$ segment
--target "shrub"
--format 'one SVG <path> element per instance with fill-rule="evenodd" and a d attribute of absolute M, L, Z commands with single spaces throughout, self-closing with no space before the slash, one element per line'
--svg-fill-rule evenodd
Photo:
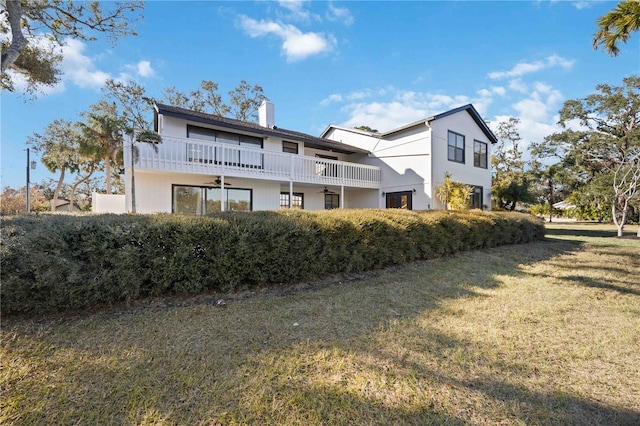
<path fill-rule="evenodd" d="M 2 312 L 40 312 L 130 301 L 153 295 L 170 294 L 191 294 L 209 290 L 232 291 L 258 285 L 298 282 L 337 272 L 356 272 L 451 254 L 461 251 L 507 244 L 524 243 L 543 238 L 544 228 L 540 220 L 520 213 L 469 211 L 460 212 L 444 211 L 415 212 L 400 210 L 338 210 L 314 212 L 285 210 L 278 212 L 227 212 L 204 217 L 189 217 L 174 215 L 137 216 L 127 215 L 75 216 L 41 215 L 3 219 L 0 263 L 2 283 L 0 292 Z"/>

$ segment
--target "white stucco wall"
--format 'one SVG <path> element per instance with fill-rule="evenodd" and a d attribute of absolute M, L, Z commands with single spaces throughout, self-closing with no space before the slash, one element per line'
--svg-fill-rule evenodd
<path fill-rule="evenodd" d="M 447 171 L 451 173 L 454 180 L 465 184 L 483 187 L 483 203 L 489 210 L 491 205 L 491 171 L 490 167 L 491 149 L 491 143 L 466 110 L 431 122 L 432 127 L 433 177 L 433 190 L 444 181 L 444 175 Z M 449 130 L 465 136 L 465 163 L 463 164 L 448 160 L 448 134 Z M 488 165 L 487 169 L 474 166 L 474 139 L 487 144 Z M 434 202 L 438 209 L 445 207 L 434 196 Z"/>
<path fill-rule="evenodd" d="M 125 201 L 125 194 L 103 194 L 94 192 L 92 195 L 92 212 L 97 213 L 114 213 L 119 214 L 127 212 Z"/>
<path fill-rule="evenodd" d="M 431 143 L 430 130 L 426 125 L 422 124 L 382 138 L 373 137 L 341 128 L 330 128 L 326 136 L 331 139 L 370 150 L 372 154 L 371 158 L 362 159 L 363 163 L 377 166 L 381 168 L 381 192 L 396 192 L 417 190 L 412 197 L 414 210 L 425 210 L 432 207 L 431 196 Z M 386 208 L 386 198 L 379 196 L 374 202 L 377 208 Z"/>
<path fill-rule="evenodd" d="M 142 171 L 137 171 L 135 176 L 136 186 L 136 204 L 138 213 L 172 213 L 172 185 L 214 186 L 206 183 L 211 181 L 212 177 L 205 175 L 170 173 L 157 173 Z M 252 189 L 252 206 L 254 211 L 263 210 L 275 210 L 279 208 L 280 183 L 272 181 L 254 180 L 231 177 L 226 177 L 225 182 L 233 184 L 226 188 L 247 189 Z"/>

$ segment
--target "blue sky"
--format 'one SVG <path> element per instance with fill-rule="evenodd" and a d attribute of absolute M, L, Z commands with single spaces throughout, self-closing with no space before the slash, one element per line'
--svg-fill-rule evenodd
<path fill-rule="evenodd" d="M 242 80 L 261 85 L 267 97 L 274 103 L 277 126 L 318 135 L 330 124 L 355 126 L 364 125 L 383 131 L 471 102 L 485 119 L 495 123 L 513 116 L 521 119 L 520 133 L 525 142 L 539 141 L 557 129 L 557 114 L 565 100 L 583 97 L 595 92 L 596 84 L 621 85 L 624 77 L 640 73 L 640 34 L 634 34 L 615 59 L 591 46 L 596 20 L 618 3 L 609 1 L 437 1 L 387 2 L 349 1 L 257 1 L 229 2 L 147 1 L 143 19 L 136 25 L 139 36 L 121 39 L 114 47 L 105 40 L 94 42 L 69 41 L 64 48 L 63 82 L 32 101 L 13 93 L 1 93 L 1 186 L 21 187 L 25 184 L 26 138 L 57 118 L 72 120 L 101 98 L 100 89 L 106 78 L 133 80 L 145 86 L 149 95 L 159 96 L 165 87 L 173 86 L 184 92 L 196 89 L 202 79 L 217 82 L 224 96 Z M 35 183 L 52 176 L 39 163 L 30 180 Z"/>

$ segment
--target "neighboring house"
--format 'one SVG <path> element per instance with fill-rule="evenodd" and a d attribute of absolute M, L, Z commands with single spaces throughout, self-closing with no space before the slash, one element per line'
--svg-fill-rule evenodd
<path fill-rule="evenodd" d="M 276 210 L 282 208 L 302 208 L 312 210 L 339 208 L 371 208 L 402 207 L 412 209 L 429 209 L 442 207 L 434 198 L 435 188 L 448 170 L 456 180 L 475 186 L 474 202 L 476 206 L 490 205 L 490 146 L 496 139 L 473 107 L 469 105 L 384 133 L 373 133 L 331 125 L 318 137 L 276 127 L 274 104 L 264 101 L 259 111 L 259 124 L 241 121 L 160 104 L 155 105 L 155 130 L 162 135 L 163 142 L 156 146 L 157 152 L 149 144 L 137 143 L 138 158 L 134 166 L 136 211 L 141 213 L 164 212 L 195 214 L 233 210 Z M 125 149 L 126 207 L 131 211 L 131 145 Z"/>
<path fill-rule="evenodd" d="M 58 198 L 55 206 L 53 206 L 53 198 L 50 202 L 53 211 L 63 212 L 67 212 L 71 211 L 74 212 L 78 212 L 82 210 L 78 207 L 77 202 L 74 202 L 74 204 L 70 211 L 69 209 L 70 205 L 70 200 L 62 198 Z"/>

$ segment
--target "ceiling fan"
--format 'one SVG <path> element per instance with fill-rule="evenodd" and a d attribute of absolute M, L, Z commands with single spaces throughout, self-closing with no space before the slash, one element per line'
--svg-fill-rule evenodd
<path fill-rule="evenodd" d="M 318 192 L 318 193 L 329 194 L 336 194 L 336 193 L 328 189 L 326 185 L 323 190 Z"/>
<path fill-rule="evenodd" d="M 204 184 L 212 184 L 220 186 L 222 182 L 220 177 L 218 177 L 213 180 L 213 181 L 208 182 L 204 182 Z M 228 182 L 225 181 L 225 186 L 231 186 L 232 184 Z"/>

